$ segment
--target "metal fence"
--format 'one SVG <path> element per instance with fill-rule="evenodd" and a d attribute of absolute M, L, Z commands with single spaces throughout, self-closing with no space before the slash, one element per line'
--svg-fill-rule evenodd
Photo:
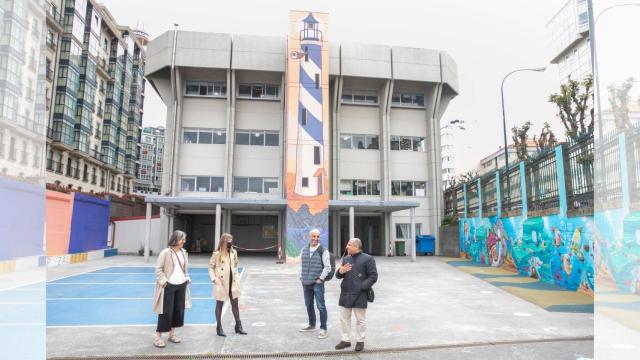
<path fill-rule="evenodd" d="M 617 137 L 611 137 L 600 142 L 598 151 L 595 152 L 594 165 L 595 175 L 595 190 L 598 195 L 598 207 L 604 209 L 620 208 L 622 204 L 622 193 L 620 165 L 620 154 L 619 141 Z"/>
<path fill-rule="evenodd" d="M 569 216 L 588 215 L 593 215 L 594 197 L 594 145 L 592 137 L 588 137 L 567 146 L 563 146 L 565 166 L 565 178 L 567 193 L 567 211 Z"/>
<path fill-rule="evenodd" d="M 481 187 L 482 205 L 482 216 L 485 217 L 493 216 L 497 214 L 497 199 L 496 182 L 496 178 L 495 173 L 490 173 L 490 174 L 482 178 L 481 182 L 482 188 Z"/>
<path fill-rule="evenodd" d="M 637 130 L 629 135 L 626 140 L 627 154 L 627 167 L 629 183 L 630 208 L 634 210 L 640 210 L 640 130 Z"/>
<path fill-rule="evenodd" d="M 481 178 L 481 199 L 478 198 L 477 178 L 466 183 L 467 217 L 494 216 L 500 206 L 502 217 L 521 216 L 523 205 L 521 179 L 523 175 L 525 182 L 527 212 L 527 216 L 543 216 L 560 212 L 560 189 L 566 189 L 567 216 L 587 216 L 593 214 L 594 200 L 594 189 L 602 190 L 609 202 L 619 202 L 621 197 L 620 184 L 620 155 L 617 137 L 603 144 L 602 157 L 594 157 L 594 146 L 593 137 L 588 137 L 561 145 L 564 171 L 564 184 L 558 184 L 558 168 L 556 151 L 550 150 L 524 162 L 524 173 L 521 175 L 521 163 L 513 164 L 507 173 L 504 169 L 500 170 L 499 185 L 494 172 Z M 630 191 L 636 206 L 640 207 L 640 132 L 627 139 L 627 149 L 629 169 Z M 445 198 L 449 199 L 445 205 L 445 213 L 462 215 L 465 207 L 463 184 L 459 184 L 454 188 L 448 189 Z M 599 171 L 611 175 L 602 177 L 600 182 L 593 177 Z M 479 201 L 482 201 L 482 214 L 479 214 Z M 507 175 L 510 183 L 507 189 Z M 501 196 L 496 193 L 499 187 Z"/>

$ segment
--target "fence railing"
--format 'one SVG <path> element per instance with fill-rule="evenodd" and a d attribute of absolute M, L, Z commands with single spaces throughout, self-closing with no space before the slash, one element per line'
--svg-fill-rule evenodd
<path fill-rule="evenodd" d="M 629 182 L 630 208 L 636 211 L 640 210 L 640 131 L 637 131 L 626 139 L 627 156 L 627 167 Z"/>
<path fill-rule="evenodd" d="M 619 139 L 615 136 L 600 142 L 597 154 L 594 160 L 595 179 L 595 190 L 598 195 L 598 207 L 602 209 L 610 209 L 622 207 L 622 190 L 620 161 L 620 152 Z"/>
<path fill-rule="evenodd" d="M 558 148 L 550 149 L 526 161 L 512 164 L 508 172 L 503 169 L 499 170 L 499 184 L 495 173 L 486 174 L 480 181 L 480 192 L 478 192 L 478 179 L 473 179 L 464 184 L 458 184 L 445 191 L 445 214 L 462 216 L 466 205 L 467 217 L 492 216 L 500 212 L 501 217 L 521 216 L 526 209 L 526 216 L 541 216 L 560 213 L 563 209 L 567 216 L 587 216 L 593 214 L 594 202 L 594 188 L 602 189 L 609 202 L 620 202 L 620 151 L 617 138 L 603 145 L 601 151 L 605 155 L 595 159 L 593 136 L 562 144 Z M 640 208 L 640 131 L 626 140 L 630 192 L 634 202 Z M 603 176 L 600 184 L 594 177 L 597 171 L 609 172 L 610 176 Z M 557 172 L 563 169 L 562 177 Z M 524 191 L 526 199 L 521 198 Z M 525 184 L 520 180 L 524 178 Z"/>

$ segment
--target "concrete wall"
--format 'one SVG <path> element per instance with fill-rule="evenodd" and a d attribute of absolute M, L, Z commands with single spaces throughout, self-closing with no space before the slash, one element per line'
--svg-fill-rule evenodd
<path fill-rule="evenodd" d="M 57 255 L 68 254 L 69 246 L 69 241 L 71 226 L 71 221 L 73 210 L 73 203 L 74 193 L 68 194 L 53 191 L 46 191 L 46 251 L 47 255 Z"/>
<path fill-rule="evenodd" d="M 143 248 L 144 243 L 145 219 L 137 217 L 132 217 L 134 218 L 117 220 L 112 222 L 113 236 L 113 247 L 117 247 L 120 254 L 138 254 L 139 249 Z M 153 254 L 158 254 L 161 250 L 165 248 L 166 239 L 164 239 L 166 231 L 161 231 L 160 220 L 157 216 L 151 219 L 150 248 Z"/>

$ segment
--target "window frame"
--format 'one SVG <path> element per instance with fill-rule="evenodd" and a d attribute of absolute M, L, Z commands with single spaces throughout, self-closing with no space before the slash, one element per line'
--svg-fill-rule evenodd
<path fill-rule="evenodd" d="M 259 100 L 274 101 L 280 101 L 280 84 L 264 82 L 239 82 L 236 93 L 236 97 L 239 99 Z M 275 92 L 275 95 L 271 94 L 267 94 L 270 92 Z M 254 95 L 259 93 L 259 96 L 254 96 Z M 241 91 L 242 88 L 246 91 Z"/>
<path fill-rule="evenodd" d="M 227 85 L 226 81 L 215 80 L 211 81 L 201 80 L 186 80 L 184 90 L 184 96 L 189 97 L 195 97 L 218 98 L 227 98 Z M 189 93 L 189 87 L 197 86 L 199 90 L 195 93 Z M 201 94 L 203 89 L 205 94 Z M 217 91 L 219 94 L 215 95 Z"/>

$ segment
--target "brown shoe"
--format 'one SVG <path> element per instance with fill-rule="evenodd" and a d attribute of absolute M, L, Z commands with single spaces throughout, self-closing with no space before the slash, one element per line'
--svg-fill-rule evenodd
<path fill-rule="evenodd" d="M 349 342 L 342 341 L 336 345 L 335 348 L 336 350 L 340 350 L 351 347 L 351 343 Z"/>
<path fill-rule="evenodd" d="M 364 348 L 364 342 L 357 342 L 355 347 L 355 351 L 362 351 Z"/>

